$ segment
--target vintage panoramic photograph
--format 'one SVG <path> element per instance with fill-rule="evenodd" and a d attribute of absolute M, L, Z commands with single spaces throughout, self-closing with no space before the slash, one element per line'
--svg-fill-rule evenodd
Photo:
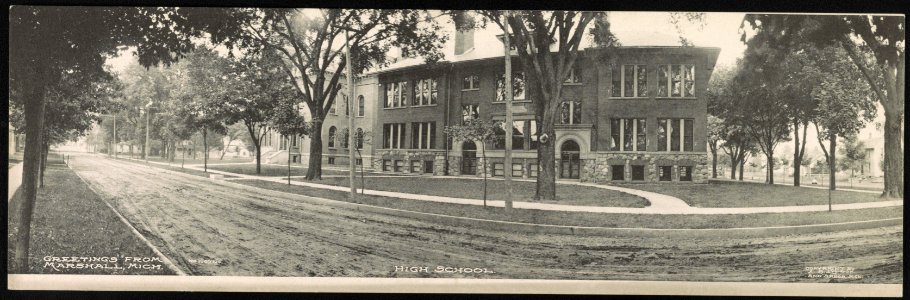
<path fill-rule="evenodd" d="M 800 284 L 813 284 L 819 292 L 901 296 L 903 281 L 905 19 L 904 15 L 775 13 L 198 7 L 13 6 L 9 8 L 9 32 L 7 269 L 10 289 L 78 289 L 39 285 L 59 278 L 141 282 L 144 277 L 170 283 L 156 290 L 187 290 L 191 282 L 229 278 L 332 279 L 335 286 L 356 286 L 365 279 L 395 279 L 466 286 L 512 282 L 675 282 L 699 284 L 724 283 L 768 283 L 760 290 L 773 294 L 801 293 Z"/>

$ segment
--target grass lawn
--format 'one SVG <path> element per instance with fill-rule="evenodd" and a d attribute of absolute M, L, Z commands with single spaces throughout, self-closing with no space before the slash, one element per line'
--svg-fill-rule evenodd
<path fill-rule="evenodd" d="M 758 207 L 781 206 L 814 205 L 828 205 L 828 190 L 747 182 L 713 182 L 705 184 L 640 184 L 618 185 L 625 187 L 664 194 L 680 198 L 692 206 L 701 207 Z M 833 191 L 831 194 L 832 204 L 838 204 L 883 201 L 888 199 L 879 198 L 878 194 L 841 191 Z"/>
<path fill-rule="evenodd" d="M 121 267 L 125 267 L 123 257 L 157 257 L 151 249 L 136 236 L 131 231 L 73 171 L 62 165 L 49 163 L 45 175 L 45 187 L 39 189 L 32 222 L 29 259 L 30 267 L 28 273 L 39 274 L 104 274 L 127 275 L 174 275 L 171 271 L 162 265 L 161 270 L 82 268 L 64 268 L 57 270 L 44 264 L 44 257 L 117 257 Z M 11 201 L 8 213 L 8 271 L 14 258 L 18 216 L 15 211 L 22 203 L 22 192 L 18 190 Z"/>
<path fill-rule="evenodd" d="M 483 199 L 483 181 L 474 179 L 438 178 L 404 176 L 400 177 L 365 177 L 366 188 L 370 189 L 417 194 L 474 199 Z M 645 207 L 650 203 L 643 198 L 633 195 L 616 191 L 589 187 L 558 184 L 557 189 L 557 201 L 539 201 L 537 202 L 572 205 L 624 207 Z M 520 201 L 532 201 L 535 190 L 535 182 L 513 181 L 513 200 Z M 487 199 L 496 200 L 506 199 L 506 187 L 503 180 L 487 180 Z M 348 186 L 348 178 L 325 178 L 320 181 L 304 181 L 315 183 L 339 186 Z M 355 184 L 360 188 L 360 179 L 358 178 Z"/>
<path fill-rule="evenodd" d="M 674 228 L 727 228 L 799 225 L 843 222 L 903 217 L 903 206 L 869 209 L 826 212 L 762 214 L 732 215 L 653 215 L 615 214 L 529 210 L 515 210 L 507 215 L 503 208 L 498 208 L 446 203 L 441 203 L 376 196 L 362 195 L 355 201 L 347 198 L 347 192 L 324 190 L 256 180 L 242 180 L 235 183 L 298 194 L 405 210 L 473 218 L 518 222 L 559 225 L 611 227 Z"/>
<path fill-rule="evenodd" d="M 261 166 L 261 173 L 257 174 L 256 171 L 256 166 L 255 162 L 250 164 L 224 165 L 210 165 L 209 168 L 215 170 L 248 175 L 271 176 L 287 176 L 288 172 L 287 166 L 263 164 Z M 291 169 L 291 176 L 305 176 L 307 169 L 298 165 L 296 166 L 292 164 Z M 330 170 L 322 169 L 322 175 L 346 175 L 349 174 L 345 171 Z"/>

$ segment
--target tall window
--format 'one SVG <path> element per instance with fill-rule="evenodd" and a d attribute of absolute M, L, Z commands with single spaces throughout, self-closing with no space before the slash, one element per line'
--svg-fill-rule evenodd
<path fill-rule="evenodd" d="M 335 148 L 336 132 L 337 130 L 335 126 L 331 126 L 328 131 L 328 147 L 331 148 Z"/>
<path fill-rule="evenodd" d="M 412 104 L 416 106 L 421 105 L 429 105 L 436 104 L 437 97 L 438 93 L 437 86 L 437 79 L 423 79 L 417 81 L 414 87 L 414 96 Z"/>
<path fill-rule="evenodd" d="M 337 110 L 336 108 L 338 105 L 337 101 L 335 101 L 330 108 L 329 111 L 330 114 L 335 115 L 337 114 Z"/>
<path fill-rule="evenodd" d="M 434 149 L 435 147 L 436 132 L 435 131 L 435 122 L 427 122 L 423 123 L 412 123 L 412 149 Z"/>
<path fill-rule="evenodd" d="M 539 131 L 536 120 L 519 120 L 513 122 L 511 130 L 512 130 L 512 150 L 533 150 L 539 147 L 538 133 Z M 497 150 L 501 150 L 505 149 L 505 130 L 509 129 L 505 122 L 499 121 L 499 125 L 494 130 L 496 137 L 493 143 L 493 148 Z"/>
<path fill-rule="evenodd" d="M 681 151 L 693 151 L 693 131 L 694 127 L 693 123 L 693 119 L 658 119 L 658 151 Z"/>
<path fill-rule="evenodd" d="M 349 116 L 351 112 L 351 108 L 349 98 L 346 96 L 344 96 L 345 115 L 345 116 Z"/>
<path fill-rule="evenodd" d="M 525 100 L 526 96 L 526 85 L 525 76 L 523 72 L 521 72 L 512 74 L 513 88 L 513 100 Z M 496 97 L 495 101 L 500 102 L 505 100 L 504 79 L 504 75 L 500 75 L 496 83 L 497 90 L 496 91 Z"/>
<path fill-rule="evenodd" d="M 340 140 L 341 147 L 346 149 L 347 148 L 349 147 L 349 131 L 346 127 L 345 129 L 342 129 Z"/>
<path fill-rule="evenodd" d="M 357 116 L 361 117 L 365 116 L 365 99 L 363 95 L 359 95 L 361 96 L 358 96 L 358 112 Z"/>
<path fill-rule="evenodd" d="M 468 75 L 463 78 L 463 85 L 462 90 L 479 90 L 479 77 L 476 75 Z"/>
<path fill-rule="evenodd" d="M 404 95 L 403 95 L 407 85 L 407 82 L 401 81 L 403 82 L 398 82 L 386 83 L 385 106 L 386 108 L 390 108 L 401 107 L 405 106 Z"/>
<path fill-rule="evenodd" d="M 658 75 L 658 97 L 669 97 L 673 98 L 690 97 L 695 97 L 695 86 L 694 65 L 660 65 Z"/>
<path fill-rule="evenodd" d="M 361 149 L 363 148 L 364 138 L 364 133 L 362 128 L 357 128 L 355 137 L 356 147 L 357 149 Z"/>
<path fill-rule="evenodd" d="M 466 121 L 479 118 L 479 106 L 475 104 L 470 104 L 466 105 L 462 105 L 462 109 L 463 121 L 467 122 Z"/>
<path fill-rule="evenodd" d="M 577 64 L 578 62 L 576 61 L 576 66 L 572 69 L 571 69 L 569 74 L 567 78 L 564 83 L 565 84 L 581 84 L 582 82 L 581 71 L 578 65 Z"/>
<path fill-rule="evenodd" d="M 647 69 L 645 65 L 628 65 L 616 66 L 614 65 L 612 69 L 612 84 L 611 97 L 625 98 L 640 97 L 648 97 L 647 80 Z"/>
<path fill-rule="evenodd" d="M 560 103 L 560 124 L 577 124 L 581 123 L 581 111 L 582 103 L 579 101 L 564 101 Z"/>
<path fill-rule="evenodd" d="M 383 148 L 388 149 L 401 149 L 403 146 L 403 142 L 405 131 L 405 123 L 394 123 L 392 124 L 384 124 L 383 129 Z"/>
<path fill-rule="evenodd" d="M 611 121 L 611 151 L 647 151 L 646 119 L 627 119 L 613 118 Z"/>

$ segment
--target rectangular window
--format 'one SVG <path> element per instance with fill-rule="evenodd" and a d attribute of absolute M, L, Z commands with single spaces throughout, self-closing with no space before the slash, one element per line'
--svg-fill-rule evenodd
<path fill-rule="evenodd" d="M 411 161 L 411 165 L 410 172 L 413 173 L 420 173 L 422 169 L 421 166 L 421 161 L 420 161 L 414 160 L 416 161 Z"/>
<path fill-rule="evenodd" d="M 438 94 L 437 83 L 437 79 L 424 79 L 416 81 L 414 88 L 414 96 L 413 100 L 412 105 L 416 106 L 427 105 L 431 105 L 436 104 Z"/>
<path fill-rule="evenodd" d="M 359 158 L 355 160 L 355 165 L 359 165 L 358 166 L 363 164 L 363 160 Z"/>
<path fill-rule="evenodd" d="M 432 160 L 428 160 L 423 162 L 423 172 L 429 174 L 433 174 L 434 172 L 434 165 Z"/>
<path fill-rule="evenodd" d="M 581 109 L 582 105 L 581 101 L 564 101 L 560 103 L 559 112 L 560 110 L 560 120 L 559 118 L 561 124 L 581 124 Z"/>
<path fill-rule="evenodd" d="M 519 120 L 513 122 L 511 130 L 512 130 L 512 150 L 536 150 L 539 146 L 538 128 L 536 120 Z M 492 143 L 494 150 L 505 150 L 505 138 L 507 127 L 504 121 L 497 121 L 498 126 L 494 127 L 494 139 Z"/>
<path fill-rule="evenodd" d="M 335 163 L 335 158 L 333 157 L 328 157 L 327 160 L 329 165 L 334 165 Z"/>
<path fill-rule="evenodd" d="M 396 160 L 395 163 L 394 168 L 394 172 L 402 172 L 402 171 L 404 167 L 404 161 L 402 160 Z"/>
<path fill-rule="evenodd" d="M 435 122 L 425 122 L 423 123 L 412 123 L 412 130 L 411 134 L 412 138 L 412 149 L 435 149 L 435 140 L 436 136 L 435 129 Z"/>
<path fill-rule="evenodd" d="M 391 161 L 386 159 L 382 160 L 382 170 L 387 172 L 390 171 L 391 171 Z"/>
<path fill-rule="evenodd" d="M 565 84 L 581 84 L 582 82 L 581 71 L 578 65 L 575 66 L 575 67 L 571 69 L 567 78 L 564 83 Z M 578 61 L 576 61 L 576 64 L 578 64 Z"/>
<path fill-rule="evenodd" d="M 632 176 L 632 180 L 637 181 L 643 181 L 645 176 L 645 167 L 642 165 L 633 165 L 631 166 Z"/>
<path fill-rule="evenodd" d="M 535 178 L 538 176 L 539 166 L 539 165 L 535 163 L 531 163 L 528 165 L 529 177 L 531 178 Z"/>
<path fill-rule="evenodd" d="M 659 166 L 658 169 L 658 173 L 659 181 L 672 181 L 672 166 Z"/>
<path fill-rule="evenodd" d="M 536 120 L 528 120 L 529 143 L 529 150 L 534 150 L 538 149 L 539 145 L 539 135 L 538 137 L 539 128 Z"/>
<path fill-rule="evenodd" d="M 681 166 L 680 165 L 679 170 L 680 181 L 692 181 L 692 167 L 690 166 Z"/>
<path fill-rule="evenodd" d="M 405 99 L 404 94 L 407 84 L 407 82 L 403 81 L 399 82 L 386 83 L 385 103 L 385 107 L 388 108 L 404 107 L 406 104 L 404 100 Z"/>
<path fill-rule="evenodd" d="M 611 151 L 647 151 L 647 135 L 645 119 L 624 119 L 613 118 L 611 121 Z"/>
<path fill-rule="evenodd" d="M 644 97 L 648 97 L 647 88 L 647 70 L 646 65 L 627 65 L 615 66 L 614 64 L 612 71 L 612 86 L 611 97 L 623 98 Z"/>
<path fill-rule="evenodd" d="M 383 148 L 388 149 L 401 149 L 403 146 L 403 141 L 405 133 L 405 123 L 394 123 L 392 124 L 384 124 L 383 129 Z"/>
<path fill-rule="evenodd" d="M 474 119 L 479 119 L 479 106 L 475 104 L 469 104 L 467 105 L 463 105 L 462 108 L 463 121 L 466 121 Z"/>
<path fill-rule="evenodd" d="M 512 75 L 513 89 L 513 100 L 519 101 L 520 100 L 525 100 L 526 96 L 526 85 L 525 76 L 523 72 L 519 72 Z M 500 102 L 505 101 L 504 79 L 504 75 L 500 75 L 497 80 L 496 85 L 497 88 L 496 93 L 496 99 L 493 101 Z"/>
<path fill-rule="evenodd" d="M 476 75 L 468 75 L 470 76 L 465 76 L 463 79 L 463 85 L 462 90 L 479 90 L 479 77 Z"/>
<path fill-rule="evenodd" d="M 493 172 L 492 176 L 497 177 L 498 177 L 504 176 L 504 164 L 502 163 L 494 163 L 493 166 Z"/>
<path fill-rule="evenodd" d="M 512 164 L 511 175 L 513 177 L 519 177 L 523 176 L 523 167 L 521 163 L 514 163 Z"/>
<path fill-rule="evenodd" d="M 694 136 L 693 135 L 694 128 L 693 119 L 658 119 L 658 151 L 681 151 L 693 151 Z"/>
<path fill-rule="evenodd" d="M 685 97 L 695 97 L 695 78 L 694 65 L 687 64 L 681 65 L 663 65 L 659 66 L 658 86 L 658 97 L 680 98 Z"/>
<path fill-rule="evenodd" d="M 358 101 L 358 116 L 361 117 L 365 116 L 365 100 L 363 96 L 359 96 Z"/>
<path fill-rule="evenodd" d="M 527 131 L 526 127 L 526 121 L 513 121 L 512 136 L 512 150 L 520 150 L 525 149 L 525 132 Z"/>
<path fill-rule="evenodd" d="M 611 168 L 611 180 L 618 181 L 624 180 L 624 165 L 612 165 Z"/>

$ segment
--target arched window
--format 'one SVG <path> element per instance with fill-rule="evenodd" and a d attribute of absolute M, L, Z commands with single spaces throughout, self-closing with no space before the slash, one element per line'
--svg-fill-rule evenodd
<path fill-rule="evenodd" d="M 332 126 L 329 128 L 328 135 L 328 146 L 329 148 L 333 148 L 335 147 L 336 131 L 336 127 Z"/>
<path fill-rule="evenodd" d="M 365 100 L 363 95 L 360 95 L 358 98 L 358 107 L 359 107 L 357 116 L 363 117 L 364 115 L 365 117 Z"/>
<path fill-rule="evenodd" d="M 356 145 L 357 149 L 362 149 L 363 147 L 364 134 L 362 128 L 357 128 L 356 131 L 355 139 L 356 141 Z M 363 99 L 361 95 L 361 101 Z"/>

